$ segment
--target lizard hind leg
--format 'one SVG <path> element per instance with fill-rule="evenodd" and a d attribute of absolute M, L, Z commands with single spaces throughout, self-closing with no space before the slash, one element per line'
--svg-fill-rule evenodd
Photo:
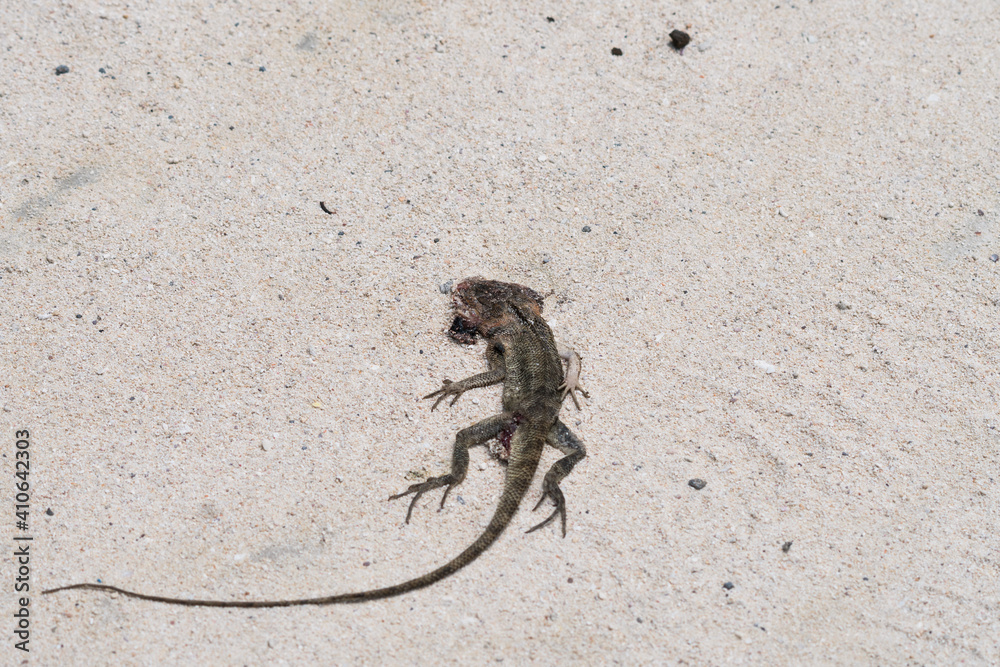
<path fill-rule="evenodd" d="M 543 492 L 538 502 L 532 511 L 537 510 L 546 498 L 550 498 L 555 506 L 554 511 L 543 521 L 526 532 L 531 533 L 544 527 L 553 521 L 558 515 L 561 520 L 562 536 L 566 536 L 566 520 L 565 497 L 559 486 L 559 482 L 569 474 L 577 463 L 586 456 L 586 451 L 582 441 L 569 430 L 562 421 L 557 421 L 550 431 L 547 437 L 547 443 L 568 455 L 554 463 L 544 477 L 542 486 Z"/>
<path fill-rule="evenodd" d="M 451 471 L 445 475 L 430 478 L 420 483 L 413 484 L 403 492 L 390 496 L 389 501 L 413 494 L 404 523 L 409 523 L 416 502 L 426 492 L 442 486 L 446 487 L 439 508 L 440 512 L 451 489 L 464 481 L 468 468 L 470 447 L 481 445 L 496 437 L 513 423 L 515 419 L 514 414 L 505 412 L 486 419 L 459 431 L 456 436 L 452 457 Z"/>

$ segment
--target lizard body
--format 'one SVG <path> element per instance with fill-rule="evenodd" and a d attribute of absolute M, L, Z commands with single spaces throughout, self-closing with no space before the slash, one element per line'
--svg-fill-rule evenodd
<path fill-rule="evenodd" d="M 491 521 L 477 539 L 455 558 L 431 572 L 396 585 L 359 592 L 318 597 L 283 600 L 238 601 L 185 599 L 141 593 L 103 584 L 82 583 L 46 590 L 45 594 L 75 589 L 108 591 L 144 600 L 187 606 L 256 608 L 355 603 L 395 596 L 426 587 L 454 573 L 481 555 L 509 525 L 532 481 L 546 443 L 567 454 L 550 468 L 543 480 L 542 494 L 535 509 L 548 497 L 556 507 L 550 516 L 527 532 L 538 530 L 560 516 L 563 536 L 566 524 L 565 499 L 558 484 L 586 454 L 582 442 L 557 418 L 567 392 L 576 404 L 576 390 L 588 396 L 578 382 L 581 359 L 572 350 L 558 346 L 541 314 L 543 297 L 526 286 L 468 277 L 453 290 L 454 321 L 448 334 L 457 341 L 471 345 L 479 336 L 487 341 L 488 371 L 457 382 L 445 380 L 442 387 L 424 398 L 436 398 L 432 411 L 445 398 L 453 395 L 452 404 L 466 391 L 503 382 L 502 412 L 459 431 L 455 439 L 450 473 L 412 485 L 405 491 L 390 497 L 390 501 L 413 493 L 406 517 L 408 524 L 415 504 L 425 492 L 445 486 L 441 502 L 442 508 L 450 490 L 465 480 L 469 461 L 468 449 L 496 438 L 502 444 L 500 457 L 508 459 L 504 488 Z M 565 377 L 561 359 L 567 362 Z"/>

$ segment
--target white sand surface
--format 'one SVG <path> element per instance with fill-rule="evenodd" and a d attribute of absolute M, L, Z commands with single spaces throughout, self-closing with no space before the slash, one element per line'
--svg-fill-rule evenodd
<path fill-rule="evenodd" d="M 30 654 L 14 649 L 15 561 L 2 561 L 3 664 L 65 665 L 542 664 L 995 664 L 1000 663 L 998 417 L 1000 250 L 1000 19 L 995 0 L 561 3 L 405 2 L 26 3 L 0 0 L 0 348 L 4 550 L 31 535 Z M 416 478 L 446 470 L 455 431 L 498 410 L 499 389 L 481 390 L 433 414 L 421 395 L 485 368 L 482 351 L 448 341 L 449 301 L 440 286 L 471 274 L 520 283 L 550 294 L 545 311 L 557 336 L 581 352 L 590 401 L 562 413 L 589 453 L 563 485 L 569 508 L 568 536 L 552 528 L 527 535 L 540 479 L 507 533 L 475 563 L 429 589 L 364 605 L 246 611 L 173 607 L 85 591 L 40 597 L 42 588 L 90 580 L 174 596 L 248 599 L 334 594 L 397 583 L 441 565 L 470 543 L 490 518 L 504 478 L 501 465 L 475 450 L 469 477 L 439 514 L 432 493 L 404 526 L 405 501 L 385 501 Z M 15 528 L 13 477 L 16 429 L 31 430 L 30 528 Z M 693 36 L 683 55 L 670 47 L 668 34 L 679 27 Z"/>

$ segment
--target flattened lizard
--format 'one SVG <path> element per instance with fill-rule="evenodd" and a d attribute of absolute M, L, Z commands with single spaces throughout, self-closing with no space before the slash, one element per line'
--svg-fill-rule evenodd
<path fill-rule="evenodd" d="M 488 371 L 454 383 L 446 379 L 441 388 L 423 398 L 436 398 L 432 410 L 450 395 L 452 406 L 467 390 L 503 383 L 502 412 L 459 431 L 455 439 L 450 473 L 412 485 L 389 500 L 413 494 L 405 519 L 408 524 L 415 504 L 424 493 L 444 486 L 441 508 L 450 491 L 465 479 L 469 462 L 469 448 L 496 439 L 500 444 L 497 456 L 507 459 L 506 481 L 494 515 L 482 534 L 454 559 L 430 573 L 395 585 L 361 592 L 287 600 L 238 601 L 183 599 L 142 593 L 102 584 L 83 583 L 46 590 L 45 594 L 74 589 L 107 591 L 145 600 L 187 606 L 256 608 L 355 603 L 395 596 L 429 586 L 461 569 L 482 554 L 509 525 L 533 478 L 546 443 L 567 455 L 553 464 L 543 479 L 542 494 L 534 510 L 548 497 L 556 507 L 550 516 L 527 532 L 538 530 L 560 517 L 563 537 L 566 531 L 565 498 L 558 484 L 586 454 L 583 443 L 557 418 L 567 392 L 576 403 L 575 391 L 588 395 L 579 384 L 580 358 L 572 350 L 558 346 L 541 314 L 544 298 L 526 286 L 468 277 L 453 290 L 454 320 L 448 334 L 456 341 L 470 345 L 480 336 L 487 342 Z M 565 376 L 560 358 L 567 362 Z"/>

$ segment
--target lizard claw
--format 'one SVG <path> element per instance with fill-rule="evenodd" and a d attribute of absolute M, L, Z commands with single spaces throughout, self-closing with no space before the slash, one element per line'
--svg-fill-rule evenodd
<path fill-rule="evenodd" d="M 451 489 L 455 484 L 454 477 L 450 474 L 438 477 L 433 477 L 421 483 L 413 484 L 404 491 L 400 493 L 390 496 L 388 500 L 391 501 L 408 495 L 412 493 L 415 494 L 408 508 L 405 520 L 406 525 L 410 522 L 413 509 L 416 503 L 425 492 L 443 486 L 447 487 L 442 497 L 439 510 L 443 509 L 445 501 Z"/>
<path fill-rule="evenodd" d="M 545 483 L 543 493 L 538 502 L 535 506 L 532 511 L 536 511 L 541 505 L 546 498 L 551 498 L 556 506 L 555 510 L 543 521 L 525 532 L 530 533 L 540 529 L 552 522 L 558 515 L 561 519 L 562 534 L 564 538 L 566 534 L 566 520 L 565 499 L 563 494 L 557 484 L 553 483 Z"/>
<path fill-rule="evenodd" d="M 459 389 L 454 387 L 455 383 L 445 378 L 442 388 L 441 388 L 422 398 L 425 400 L 437 396 L 437 399 L 431 407 L 432 412 L 448 395 L 454 395 L 454 398 L 449 405 L 454 405 L 464 392 L 464 389 Z"/>
<path fill-rule="evenodd" d="M 564 400 L 568 393 L 571 397 L 578 411 L 581 410 L 580 405 L 577 399 L 576 394 L 577 391 L 586 398 L 590 398 L 589 394 L 579 383 L 574 380 L 571 384 L 569 381 L 563 383 L 558 389 L 562 391 L 561 400 Z"/>

